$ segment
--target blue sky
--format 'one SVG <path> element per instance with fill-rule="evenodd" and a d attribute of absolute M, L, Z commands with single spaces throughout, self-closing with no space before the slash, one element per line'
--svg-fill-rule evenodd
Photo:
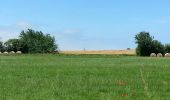
<path fill-rule="evenodd" d="M 37 30 L 41 30 L 46 33 L 49 33 L 56 38 L 58 44 L 61 50 L 81 50 L 85 48 L 88 50 L 105 50 L 118 49 L 135 48 L 136 46 L 134 43 L 134 35 L 141 31 L 149 31 L 155 38 L 159 40 L 163 43 L 170 43 L 170 27 L 170 0 L 1 0 L 0 7 L 0 35 L 2 42 L 10 38 L 15 38 L 19 35 L 20 31 L 25 29 L 30 28 Z"/>

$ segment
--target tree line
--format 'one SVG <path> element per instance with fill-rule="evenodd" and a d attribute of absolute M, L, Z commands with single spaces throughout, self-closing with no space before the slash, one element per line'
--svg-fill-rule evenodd
<path fill-rule="evenodd" d="M 0 41 L 0 52 L 9 52 L 13 51 L 15 52 L 20 51 L 23 53 L 47 53 L 58 52 L 58 47 L 55 41 L 55 38 L 49 34 L 45 34 L 41 31 L 36 31 L 32 29 L 29 29 L 25 31 L 24 30 L 22 31 L 21 32 L 18 38 L 10 39 L 3 43 L 4 42 Z M 160 53 L 164 54 L 166 53 L 170 53 L 170 44 L 165 44 L 165 45 L 160 42 L 161 41 L 155 40 L 153 36 L 151 36 L 149 32 L 141 32 L 135 35 L 135 43 L 137 44 L 136 53 L 139 56 L 148 56 L 152 53 L 156 53 L 156 54 Z"/>
<path fill-rule="evenodd" d="M 159 41 L 154 39 L 154 37 L 149 34 L 151 33 L 147 32 L 141 32 L 136 35 L 135 36 L 135 43 L 137 44 L 136 53 L 138 56 L 150 56 L 151 53 L 156 53 L 156 54 L 160 53 L 164 54 L 166 53 L 170 53 L 170 44 L 163 44 Z"/>
<path fill-rule="evenodd" d="M 4 42 L 0 41 L 0 52 L 6 52 L 4 51 L 8 52 L 13 51 L 15 52 L 20 51 L 23 53 L 50 53 L 56 51 L 57 51 L 58 47 L 55 41 L 55 38 L 51 36 L 49 35 L 51 34 L 45 34 L 41 31 L 37 31 L 30 29 L 29 29 L 25 31 L 23 30 L 20 34 L 18 38 L 10 39 L 3 43 Z"/>

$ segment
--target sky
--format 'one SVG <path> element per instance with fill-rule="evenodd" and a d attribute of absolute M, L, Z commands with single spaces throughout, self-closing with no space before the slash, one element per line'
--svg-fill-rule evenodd
<path fill-rule="evenodd" d="M 136 47 L 134 36 L 138 33 L 142 31 L 147 31 L 158 40 L 164 44 L 166 43 L 170 43 L 170 6 L 170 0 L 1 0 L 0 5 L 0 40 L 5 41 L 11 38 L 17 38 L 22 30 L 25 30 L 29 28 L 51 34 L 51 36 L 54 36 L 58 45 L 60 50 L 84 50 L 82 49 L 91 50 L 110 50 L 132 48 Z"/>

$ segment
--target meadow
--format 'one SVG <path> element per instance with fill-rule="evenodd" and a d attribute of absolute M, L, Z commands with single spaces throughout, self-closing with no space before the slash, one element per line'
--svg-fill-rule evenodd
<path fill-rule="evenodd" d="M 139 57 L 134 56 L 112 55 L 58 55 L 46 54 L 42 55 L 38 54 L 36 55 L 16 55 L 10 56 L 4 55 L 0 55 L 0 100 L 170 100 L 170 58 L 161 58 Z"/>

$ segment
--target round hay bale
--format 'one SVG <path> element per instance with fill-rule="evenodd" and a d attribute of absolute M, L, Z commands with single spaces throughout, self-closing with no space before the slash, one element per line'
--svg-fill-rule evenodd
<path fill-rule="evenodd" d="M 8 52 L 3 52 L 3 54 L 8 54 Z"/>
<path fill-rule="evenodd" d="M 158 53 L 157 56 L 158 57 L 163 57 L 162 53 Z"/>
<path fill-rule="evenodd" d="M 151 53 L 150 56 L 151 57 L 156 57 L 156 54 L 155 53 Z"/>
<path fill-rule="evenodd" d="M 165 56 L 166 57 L 170 57 L 170 53 L 166 53 Z"/>
<path fill-rule="evenodd" d="M 1 55 L 3 53 L 1 52 L 0 52 Z"/>
<path fill-rule="evenodd" d="M 21 51 L 17 51 L 16 54 L 22 54 L 22 52 Z"/>
<path fill-rule="evenodd" d="M 15 52 L 13 51 L 11 51 L 10 54 L 15 54 Z"/>

